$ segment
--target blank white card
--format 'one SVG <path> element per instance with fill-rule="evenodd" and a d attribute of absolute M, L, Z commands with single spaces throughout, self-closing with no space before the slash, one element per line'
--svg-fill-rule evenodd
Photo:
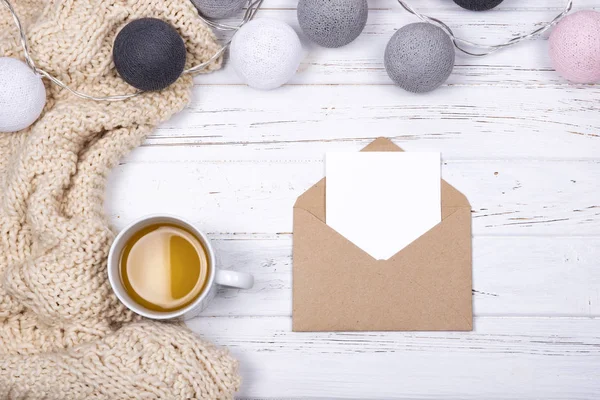
<path fill-rule="evenodd" d="M 377 260 L 387 260 L 436 225 L 441 222 L 441 180 L 440 153 L 396 152 L 360 152 L 356 153 L 326 153 L 326 223 L 332 228 Z"/>

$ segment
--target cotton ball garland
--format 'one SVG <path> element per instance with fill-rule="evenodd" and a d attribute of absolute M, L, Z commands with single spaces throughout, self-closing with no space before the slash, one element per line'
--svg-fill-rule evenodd
<path fill-rule="evenodd" d="M 302 47 L 299 37 L 291 27 L 282 21 L 270 19 L 256 19 L 245 24 L 233 37 L 230 50 L 230 62 L 240 77 L 250 86 L 257 89 L 268 90 L 276 88 L 288 82 L 298 70 L 302 56 Z"/>
<path fill-rule="evenodd" d="M 113 58 L 117 71 L 124 80 L 135 88 L 144 91 L 155 91 L 165 89 L 177 80 L 183 72 L 186 61 L 186 48 L 183 40 L 177 31 L 169 24 L 159 19 L 153 18 L 141 18 L 128 23 L 119 33 L 115 40 L 113 48 Z"/>
<path fill-rule="evenodd" d="M 202 15 L 209 18 L 227 18 L 233 16 L 242 10 L 247 0 L 192 0 L 193 3 Z"/>
<path fill-rule="evenodd" d="M 0 57 L 0 132 L 14 132 L 22 130 L 28 127 L 38 119 L 46 103 L 46 93 L 44 85 L 41 78 L 30 69 L 27 64 L 16 59 L 5 57 Z"/>
<path fill-rule="evenodd" d="M 473 11 L 485 11 L 494 8 L 500 4 L 504 0 L 454 0 L 454 2 L 463 8 Z"/>
<path fill-rule="evenodd" d="M 304 33 L 314 42 L 324 47 L 335 48 L 347 45 L 358 37 L 365 27 L 368 15 L 368 5 L 367 0 L 300 0 L 298 4 L 297 13 L 299 23 Z"/>
<path fill-rule="evenodd" d="M 594 83 L 600 81 L 600 12 L 588 10 L 574 13 L 560 21 L 552 32 L 549 41 L 549 50 L 552 63 L 557 72 L 570 81 L 576 83 Z"/>
<path fill-rule="evenodd" d="M 390 40 L 386 48 L 384 62 L 386 70 L 391 79 L 398 85 L 409 92 L 419 93 L 428 92 L 435 89 L 445 82 L 453 70 L 455 58 L 455 51 L 451 39 L 440 27 L 427 23 L 414 23 L 405 26 L 397 31 Z"/>

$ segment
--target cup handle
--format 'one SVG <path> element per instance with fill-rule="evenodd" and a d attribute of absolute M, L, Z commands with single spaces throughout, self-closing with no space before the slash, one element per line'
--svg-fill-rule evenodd
<path fill-rule="evenodd" d="M 216 272 L 215 280 L 217 284 L 233 288 L 245 289 L 249 289 L 253 287 L 254 283 L 254 278 L 251 274 L 227 270 L 217 269 Z"/>

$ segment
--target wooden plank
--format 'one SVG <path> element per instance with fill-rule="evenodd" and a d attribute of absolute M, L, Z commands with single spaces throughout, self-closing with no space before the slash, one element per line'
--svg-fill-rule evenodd
<path fill-rule="evenodd" d="M 484 13 L 479 13 L 480 16 L 487 15 L 494 15 L 500 11 L 507 10 L 520 10 L 523 12 L 530 12 L 536 10 L 558 10 L 563 8 L 566 4 L 566 0 L 530 0 L 525 2 L 518 0 L 505 0 L 500 5 L 495 8 Z M 467 13 L 453 3 L 444 1 L 434 0 L 418 0 L 418 2 L 406 0 L 407 2 L 420 10 L 432 11 L 439 10 L 461 11 Z M 295 9 L 299 0 L 265 0 L 262 9 Z M 397 0 L 368 0 L 369 10 L 386 9 L 397 9 L 399 6 Z M 595 0 L 577 0 L 576 8 L 591 8 L 599 5 Z"/>
<path fill-rule="evenodd" d="M 292 333 L 290 318 L 198 318 L 187 323 L 192 329 L 206 339 L 229 348 L 240 361 L 244 380 L 240 398 L 315 398 L 442 399 L 505 400 L 542 399 L 587 400 L 596 398 L 600 388 L 600 319 L 493 318 L 476 318 L 475 332 L 465 333 L 442 332 L 438 333 Z"/>
<path fill-rule="evenodd" d="M 597 266 L 597 261 L 600 256 L 600 238 L 586 238 L 492 237 L 474 238 L 473 295 L 475 316 L 572 316 L 593 317 L 600 316 L 600 270 Z M 255 287 L 250 290 L 222 289 L 203 316 L 291 316 L 292 259 L 291 255 L 292 235 L 282 235 L 272 239 L 242 239 L 214 238 L 213 243 L 223 268 L 252 273 L 255 277 Z"/>
<path fill-rule="evenodd" d="M 211 234 L 223 267 L 253 273 L 258 283 L 249 291 L 222 289 L 203 317 L 188 322 L 194 330 L 212 342 L 229 347 L 241 363 L 244 385 L 239 396 L 253 398 L 536 399 L 592 399 L 600 389 L 600 318 L 600 270 L 596 267 L 600 247 L 597 186 L 600 176 L 600 124 L 596 114 L 600 86 L 570 86 L 552 71 L 543 38 L 482 59 L 460 56 L 446 87 L 424 96 L 411 95 L 392 86 L 383 68 L 382 57 L 386 43 L 395 30 L 415 19 L 402 12 L 394 0 L 369 0 L 371 11 L 366 29 L 359 39 L 343 49 L 320 49 L 302 37 L 308 55 L 290 85 L 268 93 L 245 88 L 229 66 L 219 73 L 197 77 L 193 103 L 182 113 L 159 128 L 142 148 L 129 155 L 109 177 L 107 211 L 117 229 L 140 215 L 165 211 L 189 218 Z M 355 151 L 379 135 L 391 137 L 409 151 L 443 151 L 443 177 L 466 193 L 473 205 L 475 333 L 321 333 L 295 334 L 291 332 L 291 208 L 296 197 L 323 175 L 322 159 L 325 151 Z M 552 18 L 564 4 L 562 0 L 505 1 L 498 9 L 485 13 L 470 13 L 457 8 L 451 1 L 418 0 L 419 9 L 445 20 L 462 36 L 495 44 Z M 261 16 L 285 20 L 299 31 L 295 15 L 296 0 L 267 0 Z M 596 0 L 579 0 L 577 7 L 599 7 Z"/>
<path fill-rule="evenodd" d="M 205 231 L 210 233 L 265 234 L 288 233 L 292 231 L 292 208 L 297 196 L 323 177 L 322 159 L 273 160 L 266 159 L 227 159 L 227 152 L 220 152 L 206 160 L 192 157 L 194 153 L 181 153 L 180 159 L 170 162 L 148 158 L 146 162 L 131 162 L 117 167 L 111 174 L 108 189 L 107 211 L 119 229 L 137 216 L 159 212 L 171 212 L 193 220 Z M 442 171 L 444 178 L 468 197 L 473 209 L 473 230 L 476 235 L 600 235 L 600 207 L 597 189 L 600 178 L 600 161 L 580 161 L 474 160 L 470 161 L 445 161 Z"/>
<path fill-rule="evenodd" d="M 197 86 L 192 103 L 186 110 L 161 126 L 150 137 L 146 145 L 172 146 L 177 145 L 213 146 L 229 145 L 225 148 L 212 148 L 201 154 L 220 152 L 237 157 L 249 152 L 265 156 L 286 158 L 321 157 L 325 151 L 346 149 L 358 142 L 363 146 L 371 138 L 379 136 L 391 137 L 408 150 L 427 150 L 442 151 L 444 159 L 553 158 L 598 159 L 600 154 L 600 119 L 596 116 L 600 87 L 578 88 L 573 87 L 519 88 L 495 88 L 492 95 L 487 87 L 443 88 L 424 96 L 408 95 L 391 86 L 334 86 L 289 86 L 268 92 L 235 86 Z M 189 152 L 202 152 L 201 148 L 182 152 L 185 158 Z"/>
<path fill-rule="evenodd" d="M 303 44 L 305 55 L 301 68 L 290 84 L 330 84 L 335 83 L 392 84 L 387 75 L 383 63 L 383 56 L 387 43 L 396 30 L 407 24 L 421 21 L 406 12 L 394 1 L 372 3 L 367 24 L 361 36 L 349 45 L 336 49 L 321 48 L 308 40 L 299 27 L 295 8 L 296 2 L 267 2 L 259 14 L 259 18 L 273 18 L 287 22 L 298 32 Z M 567 2 L 562 0 L 552 0 L 523 5 L 513 3 L 485 13 L 468 12 L 449 2 L 419 0 L 411 3 L 419 11 L 440 19 L 450 26 L 458 36 L 480 43 L 497 45 L 523 33 L 528 33 L 554 18 Z M 564 86 L 569 84 L 553 71 L 547 49 L 547 34 L 539 38 L 523 43 L 492 55 L 480 58 L 458 53 L 454 72 L 447 85 L 536 86 L 559 85 Z M 231 67 L 227 66 L 224 71 L 197 78 L 197 82 L 204 84 L 243 84 Z M 577 7 L 600 7 L 590 1 Z M 235 23 L 235 19 L 226 22 Z"/>

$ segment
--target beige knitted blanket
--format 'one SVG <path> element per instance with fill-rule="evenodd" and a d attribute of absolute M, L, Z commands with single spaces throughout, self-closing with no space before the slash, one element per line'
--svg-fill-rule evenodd
<path fill-rule="evenodd" d="M 103 203 L 106 175 L 122 156 L 138 145 L 155 126 L 183 108 L 190 99 L 192 81 L 188 75 L 163 92 L 146 94 L 124 102 L 110 103 L 80 100 L 47 84 L 48 103 L 43 115 L 30 129 L 12 134 L 0 134 L 0 399 L 231 399 L 240 384 L 236 362 L 226 353 L 201 340 L 181 325 L 159 323 L 138 318 L 122 306 L 112 292 L 107 279 L 106 266 L 107 253 L 114 236 L 103 214 Z M 191 2 L 183 0 L 12 0 L 27 29 L 33 57 L 38 65 L 73 87 L 89 94 L 106 95 L 129 93 L 134 90 L 117 76 L 112 63 L 112 44 L 117 32 L 129 21 L 140 17 L 153 16 L 168 21 L 182 34 L 188 51 L 188 66 L 207 60 L 218 48 L 212 32 L 201 23 Z M 14 26 L 7 11 L 0 5 L 0 55 L 22 58 Z M 219 69 L 219 59 L 208 70 Z"/>

